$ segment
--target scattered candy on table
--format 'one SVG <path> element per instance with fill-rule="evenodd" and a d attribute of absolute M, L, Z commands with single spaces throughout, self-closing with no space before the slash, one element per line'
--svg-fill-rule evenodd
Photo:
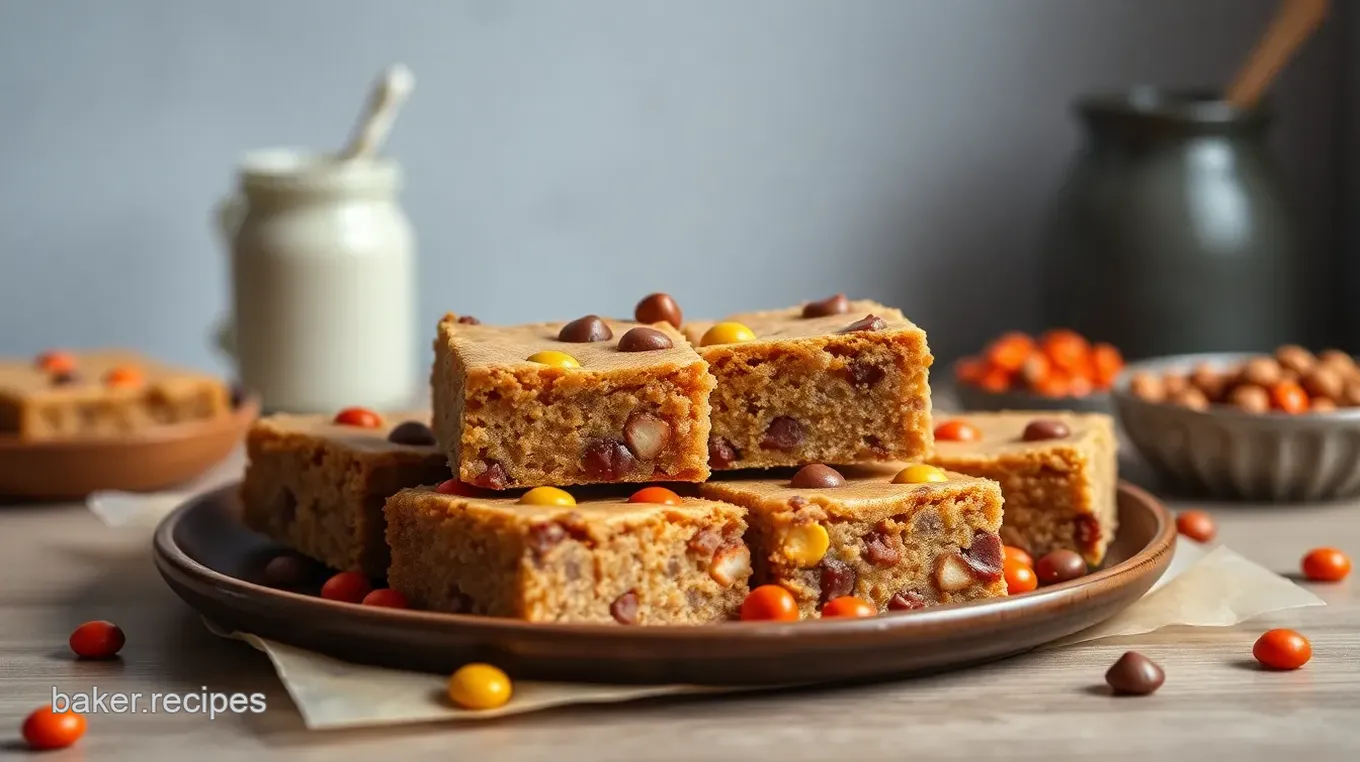
<path fill-rule="evenodd" d="M 1187 510 L 1178 514 L 1176 518 L 1177 531 L 1182 535 L 1201 543 L 1206 543 L 1212 541 L 1216 535 L 1217 529 L 1213 518 L 1206 512 L 1198 510 Z"/>
<path fill-rule="evenodd" d="M 485 710 L 498 708 L 506 704 L 512 696 L 512 683 L 506 673 L 494 666 L 482 663 L 471 663 L 459 668 L 450 678 L 448 684 L 448 695 L 455 705 L 468 710 Z"/>
<path fill-rule="evenodd" d="M 1349 574 L 1352 567 L 1351 561 L 1345 553 L 1335 548 L 1318 548 L 1309 552 L 1302 560 L 1301 564 L 1303 573 L 1309 580 L 1333 582 L 1344 580 Z"/>
<path fill-rule="evenodd" d="M 25 720 L 21 730 L 22 737 L 30 749 L 37 751 L 61 749 L 72 746 L 85 734 L 87 724 L 83 715 L 71 711 L 53 712 L 50 704 L 34 710 Z"/>
<path fill-rule="evenodd" d="M 1311 659 L 1312 651 L 1310 642 L 1302 635 L 1290 629 L 1272 629 L 1260 636 L 1253 648 L 1253 656 L 1265 667 L 1276 670 L 1292 670 L 1300 668 Z"/>
<path fill-rule="evenodd" d="M 1129 651 L 1122 655 L 1106 672 L 1105 680 L 1116 695 L 1147 695 L 1153 693 L 1163 685 L 1165 678 L 1164 670 L 1158 665 L 1138 652 Z"/>
<path fill-rule="evenodd" d="M 76 628 L 70 636 L 69 643 L 71 650 L 82 659 L 109 659 L 115 656 L 125 644 L 125 633 L 116 625 L 103 619 L 84 623 Z"/>

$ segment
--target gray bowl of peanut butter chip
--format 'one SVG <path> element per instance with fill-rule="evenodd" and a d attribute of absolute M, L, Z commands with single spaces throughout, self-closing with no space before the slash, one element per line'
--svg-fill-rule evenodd
<path fill-rule="evenodd" d="M 1117 379 L 1112 392 L 1115 409 L 1127 438 L 1159 476 L 1185 489 L 1217 498 L 1267 502 L 1336 500 L 1360 495 L 1360 367 L 1352 356 L 1334 349 L 1315 354 L 1296 346 L 1284 346 L 1274 354 L 1214 353 L 1171 356 L 1129 364 Z"/>

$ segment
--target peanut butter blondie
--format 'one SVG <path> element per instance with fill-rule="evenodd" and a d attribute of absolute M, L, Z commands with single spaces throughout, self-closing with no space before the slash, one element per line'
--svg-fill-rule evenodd
<path fill-rule="evenodd" d="M 586 316 L 576 321 L 507 327 L 468 324 L 449 314 L 439 323 L 432 383 L 435 432 L 460 480 L 488 489 L 552 485 L 650 481 L 701 481 L 708 476 L 709 395 L 714 384 L 705 363 L 677 330 L 664 322 L 650 326 Z"/>
<path fill-rule="evenodd" d="M 432 610 L 518 618 L 538 622 L 617 622 L 623 624 L 696 624 L 733 619 L 749 589 L 750 555 L 741 538 L 746 527 L 741 508 L 715 501 L 679 497 L 665 489 L 645 488 L 637 496 L 671 503 L 630 502 L 628 495 L 579 488 L 580 502 L 560 490 L 543 486 L 517 497 L 474 492 L 453 481 L 447 485 L 402 490 L 386 502 L 387 538 L 393 556 L 387 582 L 416 606 Z M 558 504 L 534 503 L 535 496 L 545 494 Z"/>
<path fill-rule="evenodd" d="M 746 541 L 751 550 L 753 568 L 752 585 L 776 583 L 792 593 L 803 617 L 814 616 L 826 602 L 845 595 L 857 595 L 883 611 L 903 610 L 1005 595 L 1002 544 L 997 534 L 1002 522 L 1002 496 L 996 482 L 946 472 L 920 463 L 899 469 L 878 465 L 834 469 L 817 463 L 795 472 L 716 480 L 699 487 L 703 496 L 740 505 L 748 510 Z"/>
<path fill-rule="evenodd" d="M 1036 558 L 1058 549 L 1076 550 L 1092 567 L 1100 565 L 1117 528 L 1116 494 L 1117 470 L 1117 446 L 1113 421 L 1107 414 L 1016 412 L 968 413 L 940 424 L 936 434 L 936 451 L 931 462 L 946 469 L 998 481 L 1006 501 L 1005 520 L 1000 533 L 1006 543 L 1024 549 Z"/>
<path fill-rule="evenodd" d="M 160 425 L 211 418 L 228 413 L 232 407 L 229 386 L 210 375 L 163 365 L 131 352 L 105 351 L 85 353 L 50 352 L 30 361 L 0 362 L 0 434 L 16 434 L 20 439 L 36 441 L 70 437 L 100 437 L 124 435 Z"/>
<path fill-rule="evenodd" d="M 448 479 L 449 467 L 426 422 L 429 414 L 355 415 L 352 409 L 336 420 L 326 416 L 275 415 L 258 420 L 247 434 L 248 465 L 241 488 L 246 525 L 336 570 L 358 570 L 379 579 L 386 574 L 389 559 L 382 509 L 387 498 L 406 487 Z"/>
<path fill-rule="evenodd" d="M 927 371 L 933 360 L 923 331 L 895 309 L 871 301 L 851 301 L 841 296 L 788 309 L 735 315 L 719 323 L 688 323 L 684 332 L 708 365 L 718 384 L 710 398 L 712 413 L 709 465 L 714 471 L 801 465 L 809 463 L 849 464 L 878 461 L 917 461 L 929 454 L 932 446 L 930 391 Z"/>

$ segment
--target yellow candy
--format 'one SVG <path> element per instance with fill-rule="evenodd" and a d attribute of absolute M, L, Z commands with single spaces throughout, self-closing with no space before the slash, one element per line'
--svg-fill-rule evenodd
<path fill-rule="evenodd" d="M 900 471 L 893 479 L 893 483 L 900 484 L 914 484 L 934 482 L 948 482 L 948 476 L 940 469 L 934 466 L 922 464 L 916 464 L 907 467 Z"/>
<path fill-rule="evenodd" d="M 484 710 L 498 708 L 507 703 L 512 693 L 512 685 L 508 676 L 501 670 L 491 665 L 482 663 L 471 663 L 459 668 L 450 678 L 448 684 L 448 695 L 455 704 L 463 708 L 473 710 Z"/>
<path fill-rule="evenodd" d="M 579 368 L 580 364 L 576 359 L 565 353 L 557 351 L 540 351 L 527 358 L 529 361 L 533 362 L 561 368 Z"/>
<path fill-rule="evenodd" d="M 782 553 L 790 560 L 803 567 L 810 567 L 819 563 L 825 555 L 829 547 L 829 536 L 826 529 L 819 524 L 809 523 L 792 526 L 784 530 L 781 546 Z"/>
<path fill-rule="evenodd" d="M 518 502 L 527 505 L 554 506 L 574 506 L 576 502 L 572 495 L 561 489 L 553 487 L 541 486 L 532 489 L 522 495 Z"/>
<path fill-rule="evenodd" d="M 701 346 L 706 346 L 718 344 L 730 344 L 751 341 L 756 338 L 754 333 L 744 325 L 734 322 L 723 322 L 713 326 L 706 331 L 700 341 Z"/>

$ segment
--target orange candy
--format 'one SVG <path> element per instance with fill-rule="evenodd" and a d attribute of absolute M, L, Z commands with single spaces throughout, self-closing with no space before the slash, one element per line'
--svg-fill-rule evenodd
<path fill-rule="evenodd" d="M 361 603 L 372 589 L 367 578 L 355 571 L 345 571 L 337 574 L 328 579 L 323 585 L 320 592 L 322 598 L 330 600 L 353 603 Z"/>
<path fill-rule="evenodd" d="M 982 359 L 974 357 L 968 357 L 959 361 L 956 367 L 956 376 L 960 381 L 971 384 L 978 384 L 987 370 L 987 365 Z"/>
<path fill-rule="evenodd" d="M 74 744 L 86 733 L 86 721 L 83 715 L 71 711 L 53 712 L 51 706 L 47 705 L 32 712 L 23 723 L 21 733 L 28 747 L 33 750 L 51 750 L 65 748 Z"/>
<path fill-rule="evenodd" d="M 878 612 L 875 606 L 869 602 L 854 596 L 842 596 L 828 601 L 821 610 L 821 617 L 826 618 L 861 618 L 877 616 Z"/>
<path fill-rule="evenodd" d="M 1349 575 L 1352 568 L 1352 562 L 1345 553 L 1338 549 L 1326 547 L 1312 550 L 1303 558 L 1301 564 L 1303 573 L 1309 580 L 1318 581 L 1334 582 L 1342 580 Z"/>
<path fill-rule="evenodd" d="M 1071 379 L 1066 373 L 1059 371 L 1050 371 L 1050 373 L 1037 384 L 1032 387 L 1034 392 L 1043 396 L 1053 398 L 1059 398 L 1069 396 L 1071 385 Z"/>
<path fill-rule="evenodd" d="M 1312 653 L 1311 645 L 1305 637 L 1295 631 L 1287 629 L 1273 629 L 1263 634 L 1256 642 L 1253 648 L 1253 656 L 1265 667 L 1277 670 L 1290 670 L 1297 669 L 1310 661 Z"/>
<path fill-rule="evenodd" d="M 1110 388 L 1124 366 L 1122 355 L 1116 347 L 1106 343 L 1097 343 L 1092 348 L 1091 357 L 1095 384 L 1101 388 Z"/>
<path fill-rule="evenodd" d="M 946 421 L 937 426 L 934 433 L 935 439 L 943 441 L 968 442 L 975 442 L 981 438 L 981 434 L 975 426 L 965 421 L 955 419 Z"/>
<path fill-rule="evenodd" d="M 69 352 L 53 350 L 39 355 L 35 361 L 35 365 L 42 370 L 52 374 L 67 374 L 73 372 L 76 368 L 76 360 Z"/>
<path fill-rule="evenodd" d="M 1035 345 L 1033 339 L 1024 333 L 1016 332 L 1009 332 L 996 339 L 987 349 L 985 355 L 986 359 L 991 366 L 1010 372 L 1019 371 L 1034 350 Z"/>
<path fill-rule="evenodd" d="M 1067 329 L 1054 329 L 1045 333 L 1040 339 L 1040 347 L 1056 367 L 1075 375 L 1089 375 L 1091 348 L 1086 339 L 1074 331 Z"/>
<path fill-rule="evenodd" d="M 143 375 L 137 368 L 126 366 L 120 366 L 112 369 L 106 373 L 103 380 L 106 385 L 112 387 L 127 387 L 139 385 L 143 380 Z"/>
<path fill-rule="evenodd" d="M 371 591 L 362 598 L 362 605 L 379 607 L 403 609 L 409 608 L 408 599 L 401 593 L 388 587 Z"/>
<path fill-rule="evenodd" d="M 983 389 L 989 392 L 996 393 L 1006 392 L 1011 386 L 1012 378 L 1012 373 L 1000 367 L 990 367 L 978 381 L 978 385 Z"/>
<path fill-rule="evenodd" d="M 383 424 L 382 417 L 373 411 L 359 407 L 351 407 L 342 410 L 335 416 L 334 423 L 340 425 L 346 425 L 364 428 L 380 428 Z"/>
<path fill-rule="evenodd" d="M 1309 406 L 1309 398 L 1305 390 L 1297 382 L 1289 381 L 1281 381 L 1272 386 L 1270 390 L 1271 401 L 1274 407 L 1283 412 L 1290 414 L 1298 414 L 1306 412 Z"/>
<path fill-rule="evenodd" d="M 1187 510 L 1177 515 L 1176 520 L 1177 529 L 1179 533 L 1199 542 L 1206 543 L 1214 539 L 1216 532 L 1216 526 L 1214 521 L 1208 513 L 1196 510 Z"/>
<path fill-rule="evenodd" d="M 778 585 L 768 584 L 757 587 L 749 592 L 740 607 L 740 620 L 745 621 L 796 621 L 800 618 L 797 604 L 792 594 L 788 590 Z"/>
<path fill-rule="evenodd" d="M 642 503 L 677 506 L 682 504 L 682 498 L 673 491 L 662 487 L 650 486 L 639 490 L 628 498 L 628 503 Z"/>
<path fill-rule="evenodd" d="M 1031 566 L 1008 557 L 1004 562 L 1004 577 L 1007 584 L 1008 594 L 1013 595 L 1033 591 L 1038 587 L 1037 576 Z"/>
<path fill-rule="evenodd" d="M 456 479 L 448 479 L 436 486 L 435 491 L 440 494 L 455 495 L 467 497 L 478 495 L 478 489 Z"/>
<path fill-rule="evenodd" d="M 1032 556 L 1023 549 L 1013 546 L 1007 545 L 1003 547 L 1003 555 L 1006 562 L 1013 561 L 1032 568 L 1034 564 Z"/>
<path fill-rule="evenodd" d="M 69 646 L 76 655 L 84 659 L 109 659 L 116 655 L 125 643 L 125 636 L 120 627 L 108 621 L 99 620 L 83 623 L 73 632 L 69 639 Z"/>

